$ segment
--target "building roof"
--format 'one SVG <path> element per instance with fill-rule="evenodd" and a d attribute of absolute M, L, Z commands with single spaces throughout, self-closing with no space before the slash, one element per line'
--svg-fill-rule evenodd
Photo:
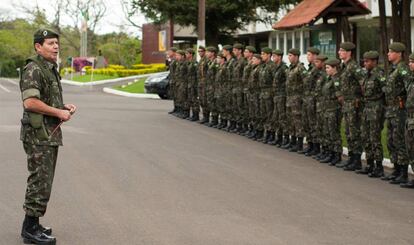
<path fill-rule="evenodd" d="M 319 19 L 323 17 L 332 18 L 341 15 L 351 16 L 369 14 L 370 10 L 366 6 L 358 0 L 304 0 L 287 14 L 279 21 L 271 26 L 275 29 L 286 29 L 293 28 L 306 25 L 311 24 L 315 22 Z"/>

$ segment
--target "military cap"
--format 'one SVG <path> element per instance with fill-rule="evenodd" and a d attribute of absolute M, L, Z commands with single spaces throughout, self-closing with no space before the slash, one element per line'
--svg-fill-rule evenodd
<path fill-rule="evenodd" d="M 49 38 L 59 38 L 59 35 L 55 32 L 51 30 L 47 29 L 38 29 L 34 34 L 34 43 L 37 43 Z"/>
<path fill-rule="evenodd" d="M 288 53 L 299 56 L 300 54 L 300 50 L 296 48 L 291 48 L 293 49 L 289 49 Z"/>
<path fill-rule="evenodd" d="M 175 47 L 170 47 L 169 50 L 175 52 L 177 52 L 178 49 Z"/>
<path fill-rule="evenodd" d="M 197 48 L 200 49 L 204 51 L 206 51 L 206 48 L 203 46 L 201 45 Z"/>
<path fill-rule="evenodd" d="M 389 47 L 389 49 L 395 52 L 404 52 L 406 48 L 406 47 L 403 43 L 399 42 L 393 42 Z"/>
<path fill-rule="evenodd" d="M 177 50 L 176 53 L 177 53 L 184 56 L 185 55 L 185 51 L 181 50 Z"/>
<path fill-rule="evenodd" d="M 221 52 L 219 52 L 217 56 L 221 58 L 225 58 L 224 54 Z"/>
<path fill-rule="evenodd" d="M 414 60 L 414 53 L 412 53 L 409 57 L 410 60 Z"/>
<path fill-rule="evenodd" d="M 261 52 L 268 54 L 272 54 L 272 49 L 268 47 L 265 47 L 261 49 Z"/>
<path fill-rule="evenodd" d="M 378 59 L 379 57 L 379 53 L 376 51 L 367 51 L 369 52 L 365 52 L 363 55 L 363 58 L 366 59 Z"/>
<path fill-rule="evenodd" d="M 245 47 L 242 45 L 243 44 L 237 43 L 233 45 L 233 48 L 239 49 L 243 49 Z"/>
<path fill-rule="evenodd" d="M 254 53 L 258 52 L 257 51 L 255 47 L 251 46 L 246 46 L 246 49 L 251 52 Z"/>
<path fill-rule="evenodd" d="M 273 54 L 275 54 L 281 56 L 284 54 L 282 50 L 278 49 L 274 49 L 276 50 L 273 50 Z"/>
<path fill-rule="evenodd" d="M 339 60 L 335 58 L 331 59 L 329 59 L 324 63 L 327 65 L 333 66 L 337 66 L 341 63 L 340 60 Z"/>
<path fill-rule="evenodd" d="M 345 50 L 346 51 L 352 51 L 356 47 L 354 43 L 350 42 L 344 42 L 340 44 L 340 48 Z"/>
<path fill-rule="evenodd" d="M 254 54 L 253 57 L 254 57 L 261 60 L 262 58 L 260 54 Z"/>
<path fill-rule="evenodd" d="M 194 49 L 190 48 L 187 48 L 185 52 L 187 53 L 194 54 L 195 54 L 195 53 Z"/>
<path fill-rule="evenodd" d="M 314 47 L 309 47 L 311 48 L 308 48 L 307 52 L 309 52 L 313 54 L 319 55 L 320 51 L 319 49 Z"/>
<path fill-rule="evenodd" d="M 325 61 L 329 58 L 325 55 L 319 55 L 315 57 L 317 58 L 316 59 L 321 61 Z"/>
<path fill-rule="evenodd" d="M 223 49 L 228 51 L 232 51 L 233 47 L 232 45 L 225 45 L 224 44 Z"/>
<path fill-rule="evenodd" d="M 207 51 L 217 53 L 217 48 L 212 46 L 210 46 L 206 48 Z"/>

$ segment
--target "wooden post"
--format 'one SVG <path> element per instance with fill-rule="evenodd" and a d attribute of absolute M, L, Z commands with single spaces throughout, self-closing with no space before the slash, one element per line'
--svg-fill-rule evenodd
<path fill-rule="evenodd" d="M 380 28 L 380 37 L 381 43 L 382 55 L 384 62 L 384 69 L 386 73 L 387 75 L 388 73 L 388 64 L 389 64 L 387 56 L 388 50 L 388 44 L 389 40 L 388 35 L 388 30 L 386 20 L 385 0 L 379 0 L 378 2 L 379 8 Z"/>

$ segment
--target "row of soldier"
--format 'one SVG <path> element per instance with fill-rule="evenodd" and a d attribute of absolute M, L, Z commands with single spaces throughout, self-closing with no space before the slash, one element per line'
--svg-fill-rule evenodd
<path fill-rule="evenodd" d="M 329 59 L 316 48 L 310 47 L 307 51 L 308 69 L 299 61 L 300 51 L 294 48 L 288 51 L 289 66 L 283 62 L 283 51 L 262 47 L 260 55 L 252 45 L 244 48 L 241 44 L 225 45 L 220 52 L 214 47 L 199 47 L 200 62 L 194 61 L 195 53 L 193 49 L 181 50 L 169 49 L 167 54 L 170 59 L 170 92 L 174 102 L 174 109 L 170 114 L 216 128 L 246 136 L 251 139 L 309 156 L 329 165 L 377 178 L 408 188 L 414 188 L 414 180 L 408 181 L 408 165 L 414 161 L 414 89 L 413 81 L 414 67 L 414 55 L 410 56 L 409 67 L 402 59 L 406 48 L 403 43 L 395 42 L 391 44 L 387 55 L 391 66 L 388 75 L 378 66 L 379 53 L 373 50 L 363 54 L 364 64 L 361 68 L 354 59 L 355 43 L 345 42 L 340 45 L 338 53 L 340 59 Z M 387 146 L 394 169 L 389 175 L 384 175 L 383 161 L 384 157 L 381 136 L 385 120 L 387 129 Z M 344 121 L 346 138 L 349 152 L 347 160 L 342 161 L 342 142 L 340 128 Z M 366 155 L 366 166 L 362 167 L 361 156 L 364 151 Z M 304 149 L 305 138 L 308 145 Z M 201 107 L 202 119 L 199 117 Z"/>

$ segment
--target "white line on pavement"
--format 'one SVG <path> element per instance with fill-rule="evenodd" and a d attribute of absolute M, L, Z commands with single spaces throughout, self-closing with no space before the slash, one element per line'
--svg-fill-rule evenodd
<path fill-rule="evenodd" d="M 10 93 L 11 91 L 5 87 L 0 84 L 0 88 L 4 90 L 6 92 Z"/>
<path fill-rule="evenodd" d="M 18 83 L 15 81 L 11 79 L 7 78 L 4 79 L 4 80 L 14 85 L 18 86 Z"/>

